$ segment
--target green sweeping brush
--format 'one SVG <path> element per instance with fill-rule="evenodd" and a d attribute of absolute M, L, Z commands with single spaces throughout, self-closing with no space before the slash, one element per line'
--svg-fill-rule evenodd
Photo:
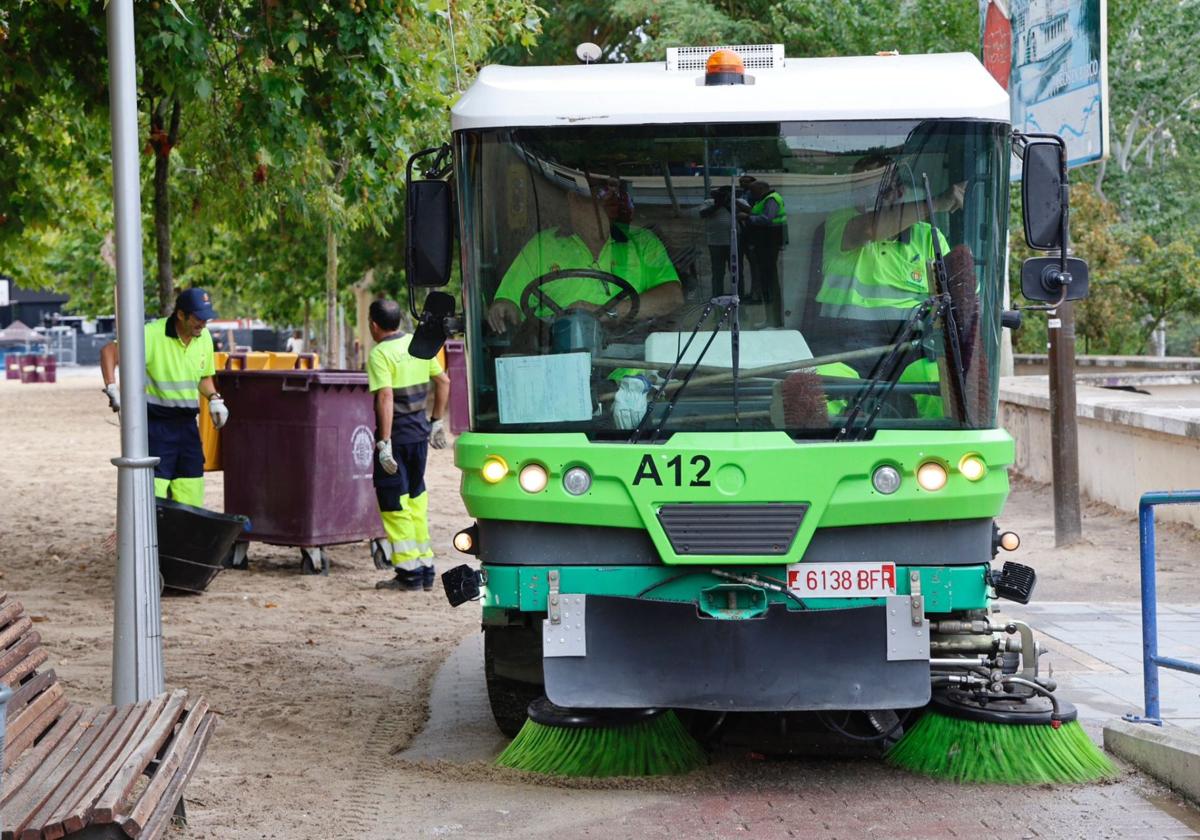
<path fill-rule="evenodd" d="M 926 713 L 888 753 L 886 759 L 891 765 L 927 775 L 967 783 L 1033 784 L 1093 782 L 1116 777 L 1116 767 L 1094 744 L 1077 721 L 1077 712 L 1070 704 L 1060 703 L 1057 711 L 1021 712 L 1005 711 L 993 712 L 975 707 L 964 707 L 935 699 L 933 706 L 938 710 Z"/>
<path fill-rule="evenodd" d="M 551 775 L 597 777 L 669 775 L 686 773 L 707 763 L 704 751 L 671 710 L 571 710 L 556 706 L 543 696 L 529 705 L 529 718 L 515 738 L 496 760 L 498 766 Z"/>

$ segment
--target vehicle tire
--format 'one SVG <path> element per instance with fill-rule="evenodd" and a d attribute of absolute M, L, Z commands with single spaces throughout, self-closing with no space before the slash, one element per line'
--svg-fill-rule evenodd
<path fill-rule="evenodd" d="M 500 675 L 496 672 L 498 658 L 520 648 L 523 654 L 541 657 L 541 641 L 538 633 L 524 627 L 484 627 L 484 651 L 485 681 L 492 714 L 500 731 L 507 737 L 514 738 L 526 721 L 528 704 L 544 694 L 544 684 L 523 681 Z M 536 644 L 536 651 L 530 648 L 530 644 Z"/>

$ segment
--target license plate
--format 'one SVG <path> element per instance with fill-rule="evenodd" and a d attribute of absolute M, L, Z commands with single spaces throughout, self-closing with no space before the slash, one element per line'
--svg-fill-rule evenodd
<path fill-rule="evenodd" d="M 788 587 L 802 598 L 880 597 L 896 594 L 896 564 L 891 562 L 875 562 L 871 563 L 810 563 L 790 564 L 788 568 Z"/>

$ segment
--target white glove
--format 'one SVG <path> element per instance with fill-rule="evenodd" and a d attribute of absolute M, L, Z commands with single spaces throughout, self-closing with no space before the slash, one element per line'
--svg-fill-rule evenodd
<path fill-rule="evenodd" d="M 108 397 L 110 407 L 113 412 L 119 412 L 121 407 L 120 402 L 120 393 L 118 385 L 114 383 L 105 386 L 103 391 Z"/>
<path fill-rule="evenodd" d="M 390 475 L 396 474 L 398 470 L 398 464 L 393 455 L 391 442 L 390 439 L 377 442 L 376 447 L 378 454 L 378 460 L 384 472 Z"/>
<path fill-rule="evenodd" d="M 448 441 L 444 425 L 444 419 L 431 420 L 431 428 L 429 438 L 429 443 L 432 448 L 437 449 L 445 449 L 448 445 Z"/>
<path fill-rule="evenodd" d="M 651 387 L 648 379 L 643 375 L 624 377 L 621 381 L 613 402 L 612 414 L 615 425 L 620 429 L 633 429 L 640 423 L 647 409 L 648 403 L 647 394 Z"/>
<path fill-rule="evenodd" d="M 227 423 L 229 416 L 229 411 L 225 405 L 223 399 L 219 396 L 215 396 L 209 400 L 209 411 L 214 427 L 219 430 Z"/>

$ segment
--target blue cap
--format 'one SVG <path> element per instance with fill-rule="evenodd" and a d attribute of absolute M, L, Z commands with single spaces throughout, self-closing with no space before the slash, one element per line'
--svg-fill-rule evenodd
<path fill-rule="evenodd" d="M 202 320 L 211 320 L 216 318 L 216 313 L 211 304 L 211 297 L 205 290 L 198 288 L 189 288 L 179 294 L 176 301 L 176 308 L 189 315 L 193 315 Z"/>

